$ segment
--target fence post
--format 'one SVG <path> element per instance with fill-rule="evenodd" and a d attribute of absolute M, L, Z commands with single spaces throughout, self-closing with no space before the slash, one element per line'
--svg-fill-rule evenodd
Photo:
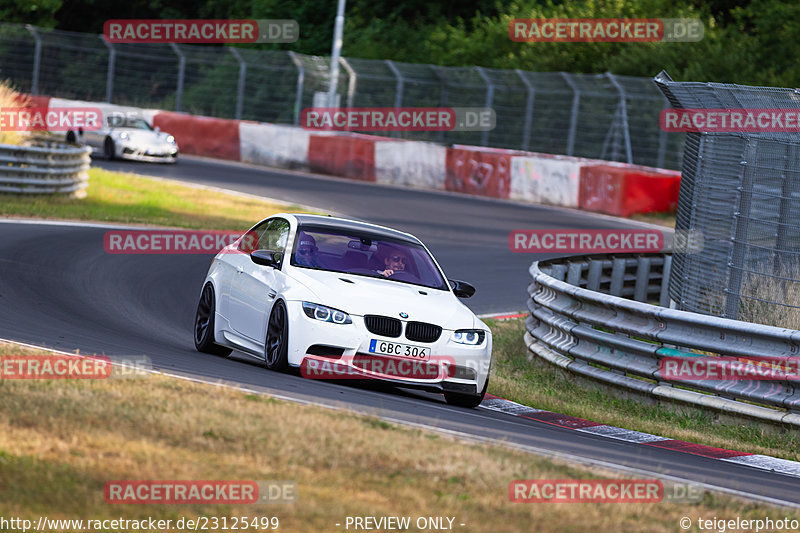
<path fill-rule="evenodd" d="M 186 60 L 185 56 L 174 42 L 169 45 L 179 58 L 179 67 L 178 80 L 176 92 L 175 112 L 180 112 L 182 107 L 182 97 L 184 85 L 185 68 Z"/>
<path fill-rule="evenodd" d="M 345 69 L 348 73 L 347 107 L 352 109 L 353 105 L 354 95 L 356 89 L 357 77 L 355 72 L 349 64 L 344 57 L 340 56 L 339 60 L 341 64 Z"/>
<path fill-rule="evenodd" d="M 296 53 L 292 51 L 288 52 L 298 71 L 298 76 L 296 96 L 294 110 L 294 125 L 299 125 L 299 119 L 301 110 L 303 90 L 304 85 L 305 69 L 302 63 Z"/>
<path fill-rule="evenodd" d="M 487 85 L 487 90 L 485 104 L 485 108 L 490 109 L 493 103 L 494 89 L 494 85 L 481 66 L 474 67 L 483 80 Z M 488 141 L 490 130 L 484 130 L 481 135 L 481 145 L 485 147 L 488 145 Z"/>
<path fill-rule="evenodd" d="M 237 89 L 237 100 L 235 112 L 235 119 L 240 120 L 242 115 L 243 107 L 244 93 L 246 77 L 246 72 L 247 66 L 240 53 L 235 47 L 228 47 L 228 48 L 237 60 L 239 64 L 239 71 Z"/>
<path fill-rule="evenodd" d="M 439 107 L 445 107 L 448 97 L 447 85 L 437 67 L 433 65 L 428 65 L 434 73 L 440 83 L 440 90 Z M 439 130 L 437 134 L 437 142 L 444 143 L 445 134 L 445 130 Z"/>
<path fill-rule="evenodd" d="M 35 42 L 34 59 L 32 78 L 32 82 L 31 95 L 38 95 L 39 75 L 40 67 L 41 63 L 42 45 L 41 39 L 35 27 L 29 24 L 28 23 L 25 27 L 34 38 Z"/>
<path fill-rule="evenodd" d="M 107 71 L 106 94 L 105 102 L 111 103 L 113 91 L 115 62 L 116 51 L 112 44 L 106 40 L 103 34 L 100 34 L 99 37 L 108 49 L 109 51 L 109 58 Z"/>
<path fill-rule="evenodd" d="M 752 139 L 748 139 L 748 143 L 741 163 L 744 167 L 740 186 L 738 187 L 739 199 L 737 210 L 734 214 L 735 224 L 734 228 L 733 243 L 728 261 L 728 284 L 725 290 L 725 305 L 724 318 L 737 319 L 745 259 L 745 252 L 749 230 L 749 223 L 751 215 L 751 205 L 754 179 L 754 175 L 757 170 L 755 165 L 756 161 L 756 151 L 757 143 Z"/>
<path fill-rule="evenodd" d="M 397 79 L 396 91 L 394 103 L 394 107 L 397 109 L 402 106 L 402 100 L 404 85 L 404 78 L 399 70 L 396 66 L 392 61 L 387 59 L 385 62 Z M 398 137 L 398 131 L 394 130 L 391 135 L 394 137 Z"/>
<path fill-rule="evenodd" d="M 515 72 L 522 81 L 526 87 L 527 93 L 523 133 L 522 150 L 529 150 L 530 133 L 530 129 L 532 122 L 532 114 L 535 97 L 535 90 L 530 82 L 525 76 L 522 70 L 515 68 Z"/>
<path fill-rule="evenodd" d="M 577 124 L 577 119 L 579 110 L 580 92 L 579 88 L 575 82 L 570 77 L 568 73 L 560 72 L 562 76 L 573 91 L 573 98 L 569 131 L 568 135 L 567 152 L 567 156 L 572 156 L 574 151 L 574 146 Z"/>
<path fill-rule="evenodd" d="M 626 152 L 626 159 L 628 164 L 633 164 L 631 141 L 630 142 L 629 126 L 627 112 L 627 107 L 626 94 L 623 87 L 618 82 L 611 72 L 606 72 L 606 76 L 619 92 L 620 96 L 619 104 L 618 105 L 621 111 L 621 117 L 623 125 L 623 134 Z"/>
<path fill-rule="evenodd" d="M 665 130 L 659 125 L 659 145 L 657 159 L 656 163 L 656 167 L 661 168 L 665 168 L 664 165 L 667 143 L 667 135 Z M 670 104 L 668 100 L 662 94 L 665 104 L 661 110 L 669 108 Z"/>

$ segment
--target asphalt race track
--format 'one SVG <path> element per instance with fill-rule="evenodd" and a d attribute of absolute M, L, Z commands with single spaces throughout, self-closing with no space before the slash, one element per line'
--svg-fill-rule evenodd
<path fill-rule="evenodd" d="M 393 389 L 383 390 L 338 383 L 322 382 L 270 372 L 246 356 L 224 359 L 194 351 L 191 330 L 196 303 L 211 255 L 109 255 L 103 249 L 104 226 L 2 222 L 0 226 L 0 338 L 65 350 L 112 355 L 147 355 L 158 370 L 214 381 L 220 381 L 296 399 L 343 407 L 395 420 L 415 423 L 636 469 L 645 473 L 658 473 L 800 505 L 800 479 L 713 459 L 600 437 L 479 408 L 472 410 L 447 406 L 438 395 Z M 410 231 L 427 243 L 450 277 L 468 280 L 478 286 L 475 298 L 466 301 L 478 313 L 523 310 L 531 255 L 510 253 L 506 237 L 512 229 L 543 227 L 603 228 L 618 227 L 613 221 L 571 211 L 436 193 L 399 189 L 196 159 L 185 158 L 176 166 L 151 166 L 122 163 L 95 162 L 103 167 L 193 181 L 310 205 Z"/>

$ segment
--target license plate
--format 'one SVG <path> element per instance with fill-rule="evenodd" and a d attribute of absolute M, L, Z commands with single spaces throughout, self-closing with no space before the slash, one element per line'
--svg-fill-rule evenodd
<path fill-rule="evenodd" d="M 426 360 L 430 357 L 431 349 L 429 348 L 420 347 L 372 339 L 369 346 L 369 352 L 377 354 L 404 357 L 420 360 Z"/>

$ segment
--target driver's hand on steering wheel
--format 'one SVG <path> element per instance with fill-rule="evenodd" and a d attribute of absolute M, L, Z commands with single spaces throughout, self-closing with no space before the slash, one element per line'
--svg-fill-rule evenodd
<path fill-rule="evenodd" d="M 392 276 L 394 274 L 394 270 L 390 269 L 387 269 L 381 272 L 380 272 L 383 276 L 388 277 Z"/>

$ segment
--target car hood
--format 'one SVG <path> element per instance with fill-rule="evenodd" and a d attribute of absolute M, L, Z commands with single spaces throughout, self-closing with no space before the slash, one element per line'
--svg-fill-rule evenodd
<path fill-rule="evenodd" d="M 406 320 L 432 323 L 447 329 L 472 328 L 477 322 L 473 313 L 450 292 L 394 281 L 340 273 L 299 269 L 292 269 L 291 276 L 307 288 L 314 296 L 313 302 L 339 309 L 353 315 L 363 316 L 369 314 L 381 315 Z M 408 314 L 407 318 L 401 317 L 400 313 Z"/>

